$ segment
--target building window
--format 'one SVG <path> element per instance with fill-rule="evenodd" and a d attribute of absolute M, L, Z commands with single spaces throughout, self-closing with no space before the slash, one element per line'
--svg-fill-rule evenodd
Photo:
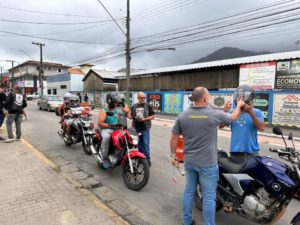
<path fill-rule="evenodd" d="M 61 72 L 61 68 L 60 69 L 59 67 L 58 72 Z"/>
<path fill-rule="evenodd" d="M 60 85 L 60 88 L 63 89 L 67 89 L 67 85 Z"/>
<path fill-rule="evenodd" d="M 57 89 L 53 89 L 53 95 L 57 95 Z"/>
<path fill-rule="evenodd" d="M 51 67 L 48 67 L 48 70 L 51 70 Z"/>
<path fill-rule="evenodd" d="M 51 95 L 51 89 L 48 89 L 48 95 Z"/>

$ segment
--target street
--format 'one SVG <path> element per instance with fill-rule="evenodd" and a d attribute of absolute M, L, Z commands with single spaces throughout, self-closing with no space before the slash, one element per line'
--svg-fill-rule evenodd
<path fill-rule="evenodd" d="M 58 165 L 64 170 L 72 174 L 81 172 L 101 183 L 92 185 L 90 189 L 110 207 L 122 216 L 132 224 L 181 224 L 181 197 L 184 185 L 184 178 L 177 174 L 177 183 L 171 182 L 172 170 L 167 157 L 169 153 L 169 141 L 172 128 L 163 122 L 155 121 L 151 130 L 151 144 L 152 166 L 150 170 L 150 178 L 146 187 L 138 192 L 128 190 L 122 180 L 120 168 L 110 169 L 105 171 L 99 168 L 94 158 L 84 154 L 81 144 L 74 145 L 70 147 L 66 146 L 57 134 L 59 127 L 59 119 L 54 112 L 39 111 L 35 101 L 28 101 L 28 108 L 26 108 L 28 121 L 24 120 L 22 124 L 23 138 L 30 143 Z M 238 216 L 226 214 L 222 211 L 217 214 L 217 224 L 227 225 L 238 224 L 249 225 L 254 224 Z M 285 225 L 289 224 L 292 218 L 300 209 L 300 201 L 293 200 L 282 218 L 275 225 Z M 275 156 L 275 154 L 268 151 L 271 142 L 275 147 L 282 144 L 282 140 L 275 138 L 264 138 L 259 139 L 262 150 L 261 154 Z M 228 149 L 229 143 L 229 131 L 220 131 L 219 134 L 218 146 L 223 149 Z M 202 220 L 202 216 L 200 211 L 195 208 L 193 213 L 198 225 Z M 299 149 L 299 142 L 297 142 L 295 147 Z M 97 119 L 94 115 L 93 120 Z"/>

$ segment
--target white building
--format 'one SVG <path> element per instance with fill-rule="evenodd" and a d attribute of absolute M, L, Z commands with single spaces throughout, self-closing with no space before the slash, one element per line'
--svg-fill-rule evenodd
<path fill-rule="evenodd" d="M 48 95 L 52 95 L 63 96 L 65 92 L 70 92 L 75 94 L 79 93 L 83 94 L 83 83 L 82 79 L 84 78 L 84 73 L 79 69 L 71 68 L 65 73 L 47 77 L 47 93 Z"/>

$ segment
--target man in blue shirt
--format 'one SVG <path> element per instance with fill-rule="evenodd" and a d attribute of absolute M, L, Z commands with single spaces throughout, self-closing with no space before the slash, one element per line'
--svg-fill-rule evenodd
<path fill-rule="evenodd" d="M 265 127 L 264 121 L 264 117 L 262 111 L 258 109 L 253 107 L 254 96 L 255 92 L 253 88 L 248 85 L 240 85 L 236 90 L 234 94 L 234 102 L 242 100 L 247 104 L 243 108 L 241 113 L 239 117 L 236 121 L 231 122 L 231 140 L 230 147 L 231 159 L 236 162 L 243 162 L 248 158 L 257 155 L 260 149 L 258 142 L 257 135 L 257 131 L 263 131 Z M 231 109 L 231 102 L 227 102 L 224 107 L 224 111 L 230 114 L 232 113 L 233 109 Z"/>

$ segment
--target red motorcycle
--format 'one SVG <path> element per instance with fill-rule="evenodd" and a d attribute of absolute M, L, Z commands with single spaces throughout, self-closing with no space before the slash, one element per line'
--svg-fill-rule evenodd
<path fill-rule="evenodd" d="M 132 190 L 137 191 L 143 188 L 147 183 L 149 179 L 150 174 L 149 165 L 145 155 L 137 150 L 138 139 L 138 135 L 134 128 L 125 129 L 121 125 L 116 125 L 116 130 L 111 134 L 110 147 L 107 158 L 104 163 L 104 161 L 101 150 L 102 141 L 102 137 L 99 129 L 96 129 L 95 135 L 91 149 L 92 153 L 96 159 L 98 164 L 100 168 L 106 169 L 108 167 L 103 165 L 109 163 L 109 168 L 114 168 L 118 166 L 122 166 L 122 177 L 125 184 L 128 188 Z"/>

